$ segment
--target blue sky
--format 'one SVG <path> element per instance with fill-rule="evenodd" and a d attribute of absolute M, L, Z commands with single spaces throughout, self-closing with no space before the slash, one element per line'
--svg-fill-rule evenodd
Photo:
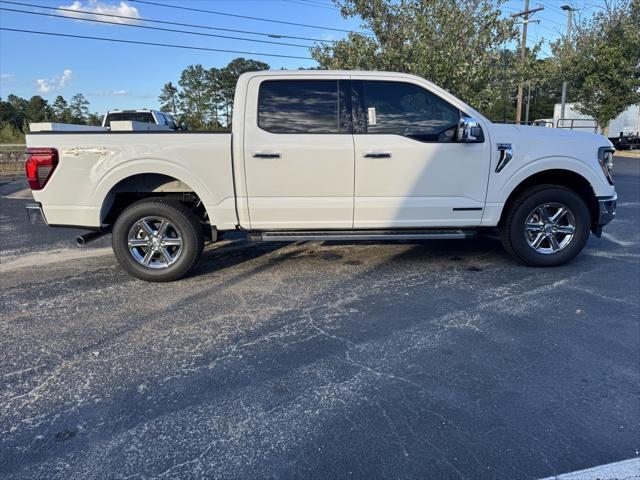
<path fill-rule="evenodd" d="M 52 37 L 0 31 L 0 96 L 5 97 L 11 93 L 27 98 L 37 94 L 51 100 L 60 94 L 68 98 L 80 91 L 90 100 L 92 111 L 103 112 L 110 108 L 158 107 L 157 97 L 163 84 L 169 81 L 177 83 L 180 73 L 187 65 L 200 63 L 207 67 L 224 65 L 240 54 L 175 49 L 77 39 Z M 322 29 L 309 28 L 174 9 L 122 0 L 14 0 L 43 6 L 73 8 L 208 26 L 332 40 L 347 35 L 327 28 L 358 30 L 358 20 L 344 20 L 330 0 L 156 0 L 161 3 L 322 26 Z M 302 48 L 147 30 L 123 26 L 97 24 L 70 19 L 42 17 L 0 10 L 0 27 L 73 34 L 256 52 L 243 56 L 265 61 L 274 69 L 315 66 L 314 60 L 276 58 L 260 56 L 258 52 L 307 57 L 308 51 Z M 542 23 L 529 25 L 529 41 L 554 40 L 565 30 L 566 16 L 560 8 L 567 0 L 531 1 L 531 8 L 541 5 L 546 8 L 533 17 Z M 580 14 L 587 15 L 602 4 L 604 0 L 577 1 L 568 2 L 581 9 Z M 504 7 L 505 15 L 519 11 L 525 3 L 521 0 L 510 0 Z M 240 36 L 259 39 L 264 37 L 182 27 L 166 26 L 170 28 L 194 30 L 215 34 Z M 40 9 L 0 3 L 0 7 L 46 12 Z M 312 42 L 271 38 L 268 40 L 305 44 Z"/>

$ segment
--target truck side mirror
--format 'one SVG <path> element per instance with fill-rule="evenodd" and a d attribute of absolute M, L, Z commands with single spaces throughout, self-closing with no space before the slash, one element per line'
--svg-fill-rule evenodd
<path fill-rule="evenodd" d="M 484 136 L 479 121 L 469 117 L 461 117 L 458 124 L 457 135 L 457 141 L 465 143 L 480 143 L 484 142 Z"/>

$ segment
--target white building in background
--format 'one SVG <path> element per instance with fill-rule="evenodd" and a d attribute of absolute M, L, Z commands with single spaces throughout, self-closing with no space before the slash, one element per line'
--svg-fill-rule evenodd
<path fill-rule="evenodd" d="M 561 104 L 557 103 L 554 108 L 554 114 L 553 118 L 554 126 L 558 127 L 571 128 L 573 123 L 573 128 L 577 128 L 587 130 L 596 130 L 596 121 L 592 118 L 580 113 L 574 109 L 575 104 L 570 103 L 565 105 L 565 117 L 563 121 L 559 122 L 560 118 Z M 609 123 L 608 136 L 613 137 L 619 136 L 621 132 L 628 134 L 640 132 L 640 105 L 635 104 L 629 107 L 621 114 Z M 599 126 L 601 132 L 603 126 Z"/>

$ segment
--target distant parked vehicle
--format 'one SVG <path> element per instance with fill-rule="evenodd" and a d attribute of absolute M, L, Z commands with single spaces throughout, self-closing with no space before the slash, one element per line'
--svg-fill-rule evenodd
<path fill-rule="evenodd" d="M 186 129 L 186 126 L 178 124 L 172 115 L 168 113 L 150 109 L 122 110 L 117 109 L 108 111 L 103 118 L 102 126 L 108 128 L 112 127 L 111 122 L 121 122 L 125 121 L 141 123 L 146 123 L 156 125 L 160 127 L 164 127 L 169 130 L 181 130 Z"/>
<path fill-rule="evenodd" d="M 536 126 L 550 128 L 554 128 L 554 126 L 553 119 L 548 118 L 546 119 L 537 119 L 532 122 L 532 126 Z"/>
<path fill-rule="evenodd" d="M 627 150 L 640 149 L 640 133 L 636 132 L 634 133 L 630 133 L 620 132 L 619 137 L 609 137 L 609 139 L 613 144 L 616 150 Z"/>

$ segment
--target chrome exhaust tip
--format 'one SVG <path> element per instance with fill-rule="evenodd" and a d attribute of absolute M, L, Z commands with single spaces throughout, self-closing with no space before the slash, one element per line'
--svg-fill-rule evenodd
<path fill-rule="evenodd" d="M 77 236 L 76 241 L 77 246 L 81 247 L 103 236 L 108 232 L 105 231 L 93 231 Z"/>

